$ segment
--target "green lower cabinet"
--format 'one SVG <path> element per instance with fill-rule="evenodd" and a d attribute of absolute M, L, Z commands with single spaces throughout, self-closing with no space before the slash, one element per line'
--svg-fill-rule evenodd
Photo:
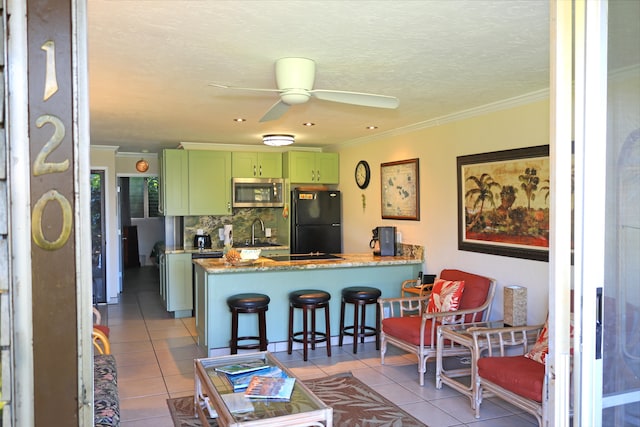
<path fill-rule="evenodd" d="M 166 273 L 165 281 L 166 303 L 166 307 L 167 311 L 174 312 L 175 318 L 184 317 L 191 317 L 193 308 L 192 271 L 192 261 L 191 254 L 187 253 L 179 254 L 167 254 L 165 259 Z"/>

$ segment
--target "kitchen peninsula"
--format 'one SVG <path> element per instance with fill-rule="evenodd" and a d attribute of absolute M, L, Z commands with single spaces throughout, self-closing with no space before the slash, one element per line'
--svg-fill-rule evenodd
<path fill-rule="evenodd" d="M 257 292 L 267 294 L 271 299 L 267 313 L 267 336 L 270 344 L 282 342 L 286 343 L 288 334 L 288 294 L 292 291 L 302 289 L 319 289 L 329 292 L 332 297 L 330 303 L 331 335 L 337 337 L 339 330 L 341 291 L 344 287 L 360 285 L 378 287 L 382 292 L 382 297 L 400 296 L 400 287 L 403 280 L 416 277 L 421 269 L 423 261 L 421 256 L 395 256 L 383 257 L 366 254 L 339 254 L 340 259 L 323 260 L 277 261 L 262 256 L 252 265 L 240 266 L 227 265 L 223 259 L 201 259 L 195 260 L 196 326 L 199 344 L 207 348 L 211 356 L 214 349 L 228 349 L 231 326 L 231 317 L 226 301 L 229 296 L 240 293 Z M 240 315 L 239 336 L 257 335 L 257 322 L 253 315 Z M 367 314 L 368 322 L 374 320 L 374 306 L 369 306 Z M 297 312 L 295 330 L 301 330 L 301 316 Z M 347 308 L 346 319 L 353 319 L 352 307 Z M 323 314 L 318 313 L 318 324 L 323 324 Z"/>

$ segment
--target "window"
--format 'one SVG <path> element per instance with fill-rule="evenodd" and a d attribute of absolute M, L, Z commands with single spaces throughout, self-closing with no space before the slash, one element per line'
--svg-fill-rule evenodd
<path fill-rule="evenodd" d="M 158 189 L 158 177 L 147 177 L 143 178 L 131 177 L 129 180 L 129 192 L 130 214 L 131 218 L 150 218 L 159 216 L 158 207 L 159 196 Z"/>

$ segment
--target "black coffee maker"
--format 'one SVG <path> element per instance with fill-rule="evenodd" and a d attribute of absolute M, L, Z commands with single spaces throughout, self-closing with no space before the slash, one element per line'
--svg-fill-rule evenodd
<path fill-rule="evenodd" d="M 199 250 L 207 249 L 211 249 L 212 245 L 212 241 L 211 240 L 210 235 L 204 233 L 204 231 L 200 229 L 199 228 L 194 238 L 194 242 L 193 244 L 194 248 L 201 249 Z"/>
<path fill-rule="evenodd" d="M 396 227 L 390 227 L 377 227 L 372 230 L 372 238 L 370 242 L 370 248 L 374 249 L 373 254 L 375 256 L 395 256 L 396 252 Z"/>

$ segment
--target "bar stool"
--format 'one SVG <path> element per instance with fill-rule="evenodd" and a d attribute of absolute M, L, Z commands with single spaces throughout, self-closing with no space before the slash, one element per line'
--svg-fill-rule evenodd
<path fill-rule="evenodd" d="M 330 341 L 331 337 L 330 332 L 329 302 L 331 295 L 325 291 L 308 289 L 304 290 L 293 291 L 289 295 L 289 324 L 288 347 L 288 354 L 292 354 L 293 341 L 303 343 L 303 358 L 306 362 L 308 358 L 308 344 L 314 351 L 316 343 L 326 342 L 327 356 L 331 356 L 331 350 Z M 294 308 L 298 308 L 302 309 L 303 317 L 303 330 L 300 332 L 294 332 L 293 328 L 294 312 Z M 325 332 L 316 331 L 316 309 L 325 309 Z M 311 314 L 311 324 L 308 326 L 308 310 Z"/>
<path fill-rule="evenodd" d="M 376 322 L 375 327 L 367 326 L 365 321 L 366 309 L 366 305 L 371 304 L 377 304 L 378 299 L 381 295 L 381 291 L 376 288 L 363 286 L 345 287 L 342 292 L 340 323 L 339 346 L 342 347 L 344 335 L 348 335 L 353 336 L 353 354 L 357 353 L 357 338 L 360 338 L 360 342 L 363 343 L 366 336 L 376 336 L 376 350 L 380 350 L 380 312 L 376 306 Z M 347 303 L 354 304 L 354 317 L 353 326 L 344 327 L 345 319 L 345 306 Z M 360 323 L 358 318 L 359 310 L 360 312 Z"/>
<path fill-rule="evenodd" d="M 231 338 L 229 342 L 231 354 L 237 354 L 237 349 L 259 349 L 266 352 L 268 343 L 266 331 L 266 313 L 270 299 L 267 295 L 256 293 L 244 293 L 231 296 L 226 300 L 232 315 Z M 259 336 L 248 336 L 238 337 L 238 317 L 240 313 L 258 314 L 258 320 Z M 257 340 L 259 343 L 239 345 L 239 342 L 247 340 Z"/>

